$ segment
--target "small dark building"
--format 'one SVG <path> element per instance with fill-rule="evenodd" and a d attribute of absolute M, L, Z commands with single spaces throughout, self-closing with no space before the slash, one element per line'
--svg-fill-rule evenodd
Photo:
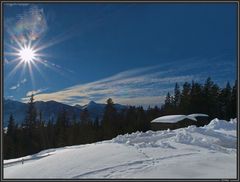
<path fill-rule="evenodd" d="M 197 124 L 196 124 L 199 128 L 201 126 L 208 125 L 210 123 L 211 119 L 208 115 L 199 113 L 200 114 L 193 114 L 187 115 L 195 118 L 196 118 L 197 122 Z"/>
<path fill-rule="evenodd" d="M 192 125 L 197 125 L 197 121 L 194 117 L 182 115 L 168 115 L 170 116 L 165 116 L 157 118 L 152 121 L 151 122 L 151 130 L 155 131 L 160 130 L 165 130 L 169 129 L 172 130 L 185 127 Z"/>

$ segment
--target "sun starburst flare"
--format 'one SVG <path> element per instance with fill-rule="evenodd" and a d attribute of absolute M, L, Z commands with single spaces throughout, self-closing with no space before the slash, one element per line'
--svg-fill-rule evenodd
<path fill-rule="evenodd" d="M 64 76 L 66 76 L 64 72 L 66 71 L 60 66 L 47 60 L 48 55 L 42 53 L 45 49 L 58 43 L 60 41 L 54 40 L 52 40 L 44 44 L 39 41 L 34 41 L 34 44 L 30 39 L 27 43 L 23 43 L 18 40 L 17 37 L 12 34 L 11 36 L 15 42 L 15 46 L 6 42 L 5 41 L 5 45 L 9 48 L 7 48 L 10 52 L 4 51 L 4 58 L 8 60 L 7 63 L 10 64 L 14 64 L 13 68 L 9 73 L 6 78 L 12 77 L 19 69 L 22 69 L 22 75 L 27 69 L 30 74 L 32 80 L 34 83 L 33 67 L 46 81 L 47 79 L 40 68 L 40 66 L 42 66 L 46 68 L 49 68 L 54 71 Z"/>
<path fill-rule="evenodd" d="M 7 77 L 13 76 L 19 68 L 22 68 L 22 72 L 23 72 L 27 71 L 26 70 L 27 67 L 29 72 L 30 73 L 32 78 L 34 78 L 32 72 L 32 68 L 34 67 L 39 71 L 40 71 L 37 64 L 43 62 L 43 59 L 44 55 L 39 53 L 36 46 L 32 45 L 31 41 L 28 42 L 28 44 L 24 44 L 20 43 L 17 39 L 15 39 L 16 45 L 17 46 L 15 46 L 8 44 L 7 44 L 11 51 L 9 52 L 4 52 L 4 57 L 9 56 L 13 58 L 8 62 L 16 65 L 14 67 L 8 75 Z"/>
<path fill-rule="evenodd" d="M 31 47 L 26 46 L 24 47 L 20 50 L 19 49 L 18 56 L 20 56 L 21 61 L 25 62 L 29 63 L 27 62 L 31 62 L 35 60 L 37 55 L 36 54 L 36 50 L 35 50 Z"/>

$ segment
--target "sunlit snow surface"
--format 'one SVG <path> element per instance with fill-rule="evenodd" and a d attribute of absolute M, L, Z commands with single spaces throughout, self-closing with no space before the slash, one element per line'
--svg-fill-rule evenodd
<path fill-rule="evenodd" d="M 144 133 L 138 132 L 119 136 L 111 140 L 91 144 L 66 147 L 46 150 L 31 156 L 24 157 L 24 164 L 21 163 L 22 158 L 7 160 L 4 161 L 4 178 L 216 178 L 220 179 L 225 178 L 236 178 L 236 168 L 237 164 L 236 155 L 236 123 L 236 119 L 227 122 L 223 120 L 213 119 L 209 125 L 202 127 L 198 127 L 192 126 L 175 130 L 156 131 L 158 132 L 149 131 Z"/>

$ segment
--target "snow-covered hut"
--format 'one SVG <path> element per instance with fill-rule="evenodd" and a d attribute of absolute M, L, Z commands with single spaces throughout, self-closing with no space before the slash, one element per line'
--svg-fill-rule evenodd
<path fill-rule="evenodd" d="M 209 116 L 206 114 L 198 113 L 194 113 L 196 114 L 191 114 L 187 116 L 193 117 L 197 119 L 197 126 L 203 126 L 209 124 L 211 120 Z"/>
<path fill-rule="evenodd" d="M 171 129 L 171 130 L 180 128 L 185 127 L 192 125 L 196 125 L 197 123 L 197 122 L 196 118 L 192 116 L 180 115 L 169 115 L 165 116 L 159 117 L 151 121 L 151 130 L 155 131 L 158 130 L 164 130 Z"/>

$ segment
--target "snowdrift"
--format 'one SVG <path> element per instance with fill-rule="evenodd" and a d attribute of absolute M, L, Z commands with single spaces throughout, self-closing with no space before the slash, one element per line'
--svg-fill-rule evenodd
<path fill-rule="evenodd" d="M 189 178 L 193 179 L 198 178 L 214 178 L 223 179 L 221 178 L 233 179 L 237 177 L 236 168 L 237 164 L 236 153 L 236 147 L 237 143 L 236 136 L 237 119 L 234 119 L 229 122 L 222 120 L 214 119 L 207 125 L 203 127 L 189 126 L 190 127 L 173 130 L 138 132 L 124 135 L 120 135 L 111 140 L 91 144 L 65 147 L 61 148 L 45 150 L 33 155 L 24 157 L 24 165 L 21 161 L 23 158 L 7 160 L 4 161 L 4 178 L 63 178 L 67 179 L 72 178 L 146 178 Z"/>

